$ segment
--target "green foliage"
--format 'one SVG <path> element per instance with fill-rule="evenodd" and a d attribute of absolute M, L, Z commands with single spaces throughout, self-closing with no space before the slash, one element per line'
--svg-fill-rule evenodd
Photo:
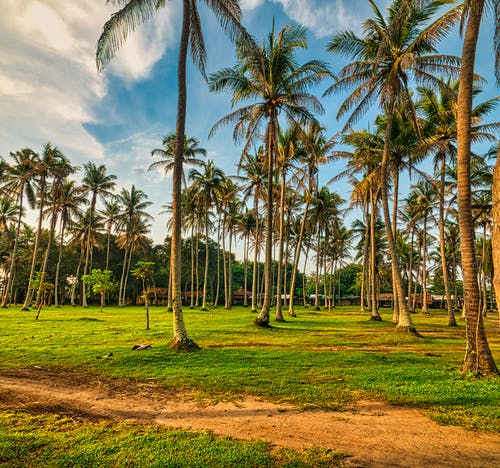
<path fill-rule="evenodd" d="M 92 288 L 92 292 L 95 294 L 104 294 L 112 292 L 116 289 L 118 283 L 113 281 L 113 274 L 111 270 L 92 269 L 91 274 L 82 276 L 82 281 L 83 281 Z"/>

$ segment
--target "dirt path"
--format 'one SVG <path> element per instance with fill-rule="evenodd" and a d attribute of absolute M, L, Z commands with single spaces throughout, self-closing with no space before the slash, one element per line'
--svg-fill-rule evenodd
<path fill-rule="evenodd" d="M 500 435 L 475 433 L 456 427 L 440 426 L 428 419 L 419 411 L 411 408 L 391 406 L 380 402 L 362 401 L 342 412 L 314 411 L 302 411 L 291 406 L 279 405 L 251 398 L 238 401 L 204 405 L 196 402 L 187 395 L 177 394 L 152 384 L 102 378 L 81 374 L 33 369 L 16 371 L 0 371 L 0 408 L 21 409 L 36 413 L 49 412 L 96 420 L 106 419 L 212 431 L 217 434 L 243 439 L 258 439 L 298 450 L 315 446 L 328 448 L 352 455 L 347 461 L 348 466 L 368 467 L 500 467 Z"/>

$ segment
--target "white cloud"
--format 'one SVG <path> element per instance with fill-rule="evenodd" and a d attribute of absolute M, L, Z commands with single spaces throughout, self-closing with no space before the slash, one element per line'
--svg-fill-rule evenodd
<path fill-rule="evenodd" d="M 0 154 L 6 155 L 10 151 L 29 146 L 37 150 L 48 140 L 62 148 L 76 164 L 89 159 L 98 159 L 104 156 L 104 147 L 83 127 L 83 123 L 95 121 L 93 106 L 106 95 L 107 74 L 98 75 L 95 66 L 95 47 L 105 22 L 113 12 L 104 0 L 90 0 L 83 2 L 70 2 L 63 0 L 3 0 L 0 21 L 2 50 L 0 56 Z M 174 34 L 172 10 L 165 9 L 153 20 L 131 36 L 113 62 L 111 72 L 129 83 L 147 77 L 154 64 L 160 59 Z"/>
<path fill-rule="evenodd" d="M 241 0 L 241 6 L 242 10 L 252 10 L 256 8 L 266 1 L 264 0 Z"/>
<path fill-rule="evenodd" d="M 276 3 L 282 4 L 285 12 L 292 20 L 307 27 L 313 34 L 319 37 L 327 36 L 345 28 L 356 29 L 360 24 L 358 13 L 352 5 L 347 9 L 344 5 L 344 0 L 331 1 L 303 0 L 272 0 Z"/>

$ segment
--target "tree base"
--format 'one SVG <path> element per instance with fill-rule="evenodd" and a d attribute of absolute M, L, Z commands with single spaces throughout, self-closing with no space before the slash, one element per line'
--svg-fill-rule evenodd
<path fill-rule="evenodd" d="M 316 311 L 320 311 L 321 310 L 320 306 L 314 306 L 314 310 Z"/>
<path fill-rule="evenodd" d="M 418 337 L 422 337 L 422 335 L 418 333 L 415 327 L 411 326 L 398 326 L 397 325 L 396 330 L 399 333 L 410 334 L 410 335 Z"/>
<path fill-rule="evenodd" d="M 370 320 L 373 321 L 382 321 L 382 317 L 379 315 L 376 316 L 372 315 L 371 317 L 370 315 Z"/>
<path fill-rule="evenodd" d="M 279 323 L 284 322 L 285 322 L 285 319 L 282 317 L 278 318 L 275 318 L 275 322 L 281 322 Z"/>
<path fill-rule="evenodd" d="M 290 311 L 288 315 L 291 317 L 297 317 L 297 315 L 294 311 Z"/>
<path fill-rule="evenodd" d="M 455 319 L 454 321 L 452 321 L 448 322 L 448 327 L 457 327 L 458 325 Z"/>
<path fill-rule="evenodd" d="M 251 309 L 251 313 L 257 313 L 257 309 Z"/>
<path fill-rule="evenodd" d="M 268 317 L 267 319 L 261 319 L 258 317 L 256 317 L 253 321 L 253 323 L 257 326 L 266 328 L 270 327 L 269 321 Z"/>
<path fill-rule="evenodd" d="M 196 351 L 201 349 L 194 341 L 188 338 L 187 339 L 174 341 L 169 345 L 169 349 L 179 351 L 185 351 L 189 352 Z"/>
<path fill-rule="evenodd" d="M 31 309 L 27 306 L 23 307 L 22 306 L 21 311 L 30 311 Z"/>

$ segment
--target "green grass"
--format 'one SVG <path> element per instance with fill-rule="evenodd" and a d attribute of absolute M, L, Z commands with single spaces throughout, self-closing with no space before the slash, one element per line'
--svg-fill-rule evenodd
<path fill-rule="evenodd" d="M 464 323 L 455 328 L 448 328 L 445 313 L 435 311 L 429 316 L 413 316 L 422 338 L 396 333 L 387 312 L 383 322 L 373 322 L 353 308 L 337 308 L 330 312 L 299 309 L 297 317 L 267 329 L 254 327 L 249 309 L 239 308 L 227 311 L 221 308 L 206 312 L 185 308 L 185 320 L 190 335 L 203 349 L 193 353 L 171 351 L 168 347 L 171 337 L 171 314 L 160 308 L 151 308 L 151 330 L 146 332 L 144 312 L 140 307 L 117 308 L 109 307 L 101 314 L 97 308 L 78 308 L 43 309 L 39 321 L 34 321 L 34 311 L 23 312 L 15 308 L 0 311 L 2 330 L 0 337 L 0 369 L 36 366 L 84 371 L 98 375 L 141 380 L 151 379 L 171 389 L 197 391 L 201 398 L 230 399 L 242 395 L 254 395 L 307 408 L 337 409 L 359 398 L 375 398 L 395 404 L 419 407 L 437 422 L 490 432 L 500 431 L 500 379 L 481 379 L 458 372 L 464 352 Z M 116 440 L 116 451 L 106 456 L 106 466 L 116 463 L 121 466 L 121 456 L 142 430 L 160 446 L 175 433 L 159 429 L 107 424 L 101 427 L 84 428 L 114 433 L 108 445 L 97 445 L 95 451 L 112 451 L 112 440 Z M 282 455 L 276 459 L 265 446 L 259 446 L 263 467 L 281 463 L 287 466 L 312 466 L 315 458 L 320 464 L 324 455 Z M 70 458 L 80 456 L 61 439 L 52 440 L 49 431 L 45 438 L 55 455 L 48 461 L 59 466 L 86 463 L 72 462 Z M 486 318 L 490 344 L 496 360 L 500 362 L 500 337 L 498 331 L 498 316 Z M 16 439 L 10 434 L 1 444 L 0 466 Z M 132 346 L 140 343 L 152 344 L 151 349 L 132 352 Z M 243 458 L 247 450 L 255 452 L 257 445 L 243 446 L 237 451 Z M 29 416 L 16 414 L 20 424 L 29 426 Z M 178 438 L 202 438 L 208 435 L 182 433 Z M 137 457 L 137 466 L 148 463 L 145 452 Z M 29 445 L 31 439 L 24 434 L 19 443 Z M 89 441 L 86 452 L 91 461 L 93 446 Z M 231 465 L 249 466 L 242 460 Z M 166 457 L 162 466 L 173 466 Z M 213 438 L 214 447 L 222 440 Z"/>

